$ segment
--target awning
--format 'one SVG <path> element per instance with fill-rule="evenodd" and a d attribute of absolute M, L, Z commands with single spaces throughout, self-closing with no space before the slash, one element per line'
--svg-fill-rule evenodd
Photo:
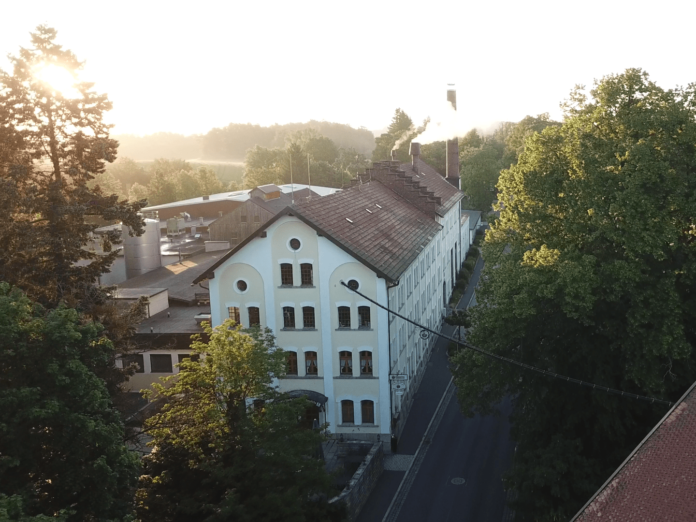
<path fill-rule="evenodd" d="M 320 393 L 315 391 L 307 390 L 293 390 L 286 393 L 291 398 L 298 398 L 305 397 L 309 400 L 323 405 L 328 401 L 327 397 Z"/>

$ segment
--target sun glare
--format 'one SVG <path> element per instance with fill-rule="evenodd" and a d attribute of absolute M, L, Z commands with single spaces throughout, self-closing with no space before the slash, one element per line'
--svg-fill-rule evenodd
<path fill-rule="evenodd" d="M 64 68 L 54 64 L 47 64 L 39 67 L 35 73 L 36 78 L 46 83 L 49 87 L 58 92 L 64 97 L 69 98 L 76 98 L 81 96 L 79 91 L 74 87 L 76 80 L 72 74 Z"/>

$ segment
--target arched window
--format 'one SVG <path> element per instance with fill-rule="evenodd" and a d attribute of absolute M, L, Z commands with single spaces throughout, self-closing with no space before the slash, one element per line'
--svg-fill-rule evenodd
<path fill-rule="evenodd" d="M 300 265 L 301 275 L 301 286 L 313 286 L 313 267 L 311 263 L 303 263 Z"/>
<path fill-rule="evenodd" d="M 292 264 L 288 263 L 283 263 L 280 265 L 281 275 L 281 285 L 286 286 L 293 286 L 293 269 Z"/>
<path fill-rule="evenodd" d="M 360 351 L 360 371 L 361 375 L 373 375 L 372 358 L 372 351 Z"/>
<path fill-rule="evenodd" d="M 306 375 L 318 375 L 317 352 L 313 351 L 306 351 L 305 354 L 305 359 Z"/>
<path fill-rule="evenodd" d="M 370 306 L 358 306 L 359 328 L 362 329 L 368 329 L 371 327 L 370 312 Z"/>
<path fill-rule="evenodd" d="M 350 307 L 346 306 L 338 306 L 338 320 L 339 328 L 351 328 Z"/>
<path fill-rule="evenodd" d="M 297 356 L 297 352 L 287 352 L 287 375 L 298 375 Z"/>
<path fill-rule="evenodd" d="M 339 351 L 340 369 L 340 375 L 353 375 L 352 362 L 352 352 L 348 351 Z"/>
<path fill-rule="evenodd" d="M 284 328 L 288 328 L 295 329 L 295 312 L 294 307 L 287 306 L 283 308 L 283 320 Z"/>
<path fill-rule="evenodd" d="M 341 400 L 342 423 L 345 424 L 350 423 L 350 424 L 354 423 L 354 405 L 352 400 Z"/>
<path fill-rule="evenodd" d="M 314 307 L 310 306 L 306 306 L 302 308 L 303 314 L 303 327 L 306 329 L 315 329 L 315 312 Z"/>
<path fill-rule="evenodd" d="M 362 400 L 361 404 L 362 424 L 375 424 L 374 415 L 374 402 L 370 400 Z"/>
<path fill-rule="evenodd" d="M 260 326 L 260 312 L 258 307 L 249 307 L 248 309 L 249 321 L 249 326 Z"/>

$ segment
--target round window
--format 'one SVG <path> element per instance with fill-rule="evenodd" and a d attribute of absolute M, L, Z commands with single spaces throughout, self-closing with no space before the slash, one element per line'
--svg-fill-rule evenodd
<path fill-rule="evenodd" d="M 241 292 L 245 292 L 247 289 L 247 284 L 244 280 L 240 280 L 236 282 L 237 289 Z"/>
<path fill-rule="evenodd" d="M 291 249 L 296 251 L 300 249 L 301 245 L 301 244 L 300 240 L 296 238 L 292 238 L 289 243 Z"/>
<path fill-rule="evenodd" d="M 348 281 L 347 286 L 352 290 L 358 290 L 359 286 L 358 280 L 352 279 Z"/>

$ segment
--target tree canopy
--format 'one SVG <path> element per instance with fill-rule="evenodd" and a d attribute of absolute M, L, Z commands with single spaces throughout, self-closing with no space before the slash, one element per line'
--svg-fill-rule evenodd
<path fill-rule="evenodd" d="M 2 510 L 2 495 L 7 495 L 6 510 L 18 512 L 22 506 L 25 514 L 52 516 L 62 510 L 72 513 L 68 520 L 101 520 L 125 516 L 130 511 L 140 460 L 123 443 L 124 427 L 117 412 L 113 409 L 106 385 L 93 371 L 115 357 L 113 345 L 101 332 L 100 324 L 83 321 L 75 310 L 62 306 L 50 311 L 31 301 L 18 289 L 11 289 L 7 283 L 0 284 L 0 444 L 0 514 Z"/>
<path fill-rule="evenodd" d="M 142 233 L 142 219 L 136 214 L 145 202 L 129 203 L 96 187 L 90 188 L 90 182 L 104 173 L 105 162 L 115 161 L 117 143 L 109 137 L 109 126 L 103 122 L 103 114 L 112 107 L 107 97 L 92 90 L 93 83 L 77 82 L 72 92 L 62 92 L 41 77 L 42 70 L 56 70 L 75 79 L 82 65 L 73 54 L 56 43 L 56 30 L 40 25 L 31 36 L 32 47 L 22 48 L 18 56 L 11 56 L 12 74 L 0 70 L 0 129 L 3 147 L 0 156 L 0 204 L 7 218 L 0 232 L 0 279 L 21 287 L 33 298 L 52 307 L 62 300 L 83 308 L 104 298 L 96 286 L 98 276 L 108 271 L 116 256 L 116 252 L 101 256 L 83 249 L 91 232 L 97 227 L 93 219 L 124 222 L 138 233 Z M 118 240 L 115 233 L 106 234 L 106 248 Z M 78 265 L 81 260 L 90 263 Z"/>
<path fill-rule="evenodd" d="M 321 437 L 316 431 L 303 428 L 298 422 L 308 404 L 306 400 L 290 400 L 275 391 L 273 380 L 285 374 L 286 354 L 277 347 L 269 330 L 262 331 L 257 328 L 244 332 L 230 319 L 214 329 L 205 328 L 211 340 L 207 343 L 198 340 L 192 344 L 193 351 L 202 357 L 197 360 L 188 359 L 181 363 L 179 375 L 155 387 L 157 396 L 166 401 L 161 411 L 147 422 L 146 428 L 152 436 L 153 453 L 144 458 L 144 469 L 136 499 L 138 516 L 143 521 L 181 521 L 190 520 L 213 521 L 233 520 L 244 521 L 266 520 L 271 521 L 342 520 L 342 507 L 328 504 L 327 500 L 333 492 L 330 477 L 325 473 L 323 461 L 315 457 Z"/>
<path fill-rule="evenodd" d="M 540 368 L 621 390 L 675 401 L 696 378 L 696 302 L 693 298 L 696 252 L 694 237 L 696 209 L 696 86 L 665 91 L 650 81 L 646 72 L 629 68 L 625 73 L 603 78 L 588 95 L 576 89 L 565 106 L 565 124 L 549 127 L 529 137 L 516 165 L 502 172 L 498 184 L 500 217 L 487 234 L 483 250 L 487 263 L 472 314 L 473 326 L 469 338 L 475 345 Z M 580 508 L 666 411 L 661 407 L 577 387 L 492 361 L 468 350 L 456 355 L 458 396 L 463 410 L 469 414 L 490 412 L 503 397 L 513 398 L 512 434 L 518 448 L 506 484 L 518 493 L 514 507 L 520 520 L 567 520 Z"/>

